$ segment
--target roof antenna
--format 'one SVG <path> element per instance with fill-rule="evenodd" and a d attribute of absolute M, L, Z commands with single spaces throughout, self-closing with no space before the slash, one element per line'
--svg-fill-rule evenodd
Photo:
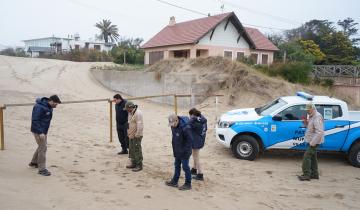
<path fill-rule="evenodd" d="M 220 8 L 221 8 L 221 13 L 224 13 L 224 4 L 222 4 Z"/>

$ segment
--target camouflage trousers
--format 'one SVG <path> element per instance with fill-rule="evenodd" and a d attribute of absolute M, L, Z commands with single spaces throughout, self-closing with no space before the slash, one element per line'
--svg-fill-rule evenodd
<path fill-rule="evenodd" d="M 136 137 L 129 139 L 129 158 L 130 158 L 132 163 L 136 166 L 142 166 L 143 157 L 142 152 L 141 142 L 143 137 L 142 136 L 140 137 Z"/>
<path fill-rule="evenodd" d="M 302 167 L 303 175 L 312 177 L 315 176 L 319 176 L 318 169 L 317 155 L 317 151 L 318 145 L 316 146 L 311 146 L 309 145 L 304 155 L 303 160 Z"/>

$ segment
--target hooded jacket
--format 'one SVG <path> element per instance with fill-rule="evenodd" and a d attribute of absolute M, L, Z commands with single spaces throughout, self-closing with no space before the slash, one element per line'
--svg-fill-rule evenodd
<path fill-rule="evenodd" d="M 184 159 L 189 159 L 192 153 L 192 145 L 193 139 L 191 129 L 188 123 L 189 119 L 188 117 L 183 116 L 179 116 L 179 122 L 177 127 L 171 127 L 172 133 L 172 141 L 173 153 L 174 157 Z"/>
<path fill-rule="evenodd" d="M 199 149 L 203 148 L 205 141 L 207 129 L 207 119 L 202 115 L 199 117 L 192 116 L 189 121 L 189 124 L 191 128 L 191 130 L 193 134 L 193 139 L 192 148 L 195 149 Z"/>
<path fill-rule="evenodd" d="M 47 134 L 50 124 L 52 117 L 53 111 L 52 107 L 48 104 L 49 99 L 45 97 L 41 98 L 37 98 L 35 104 L 33 108 L 32 115 L 31 128 L 31 132 L 38 134 Z"/>

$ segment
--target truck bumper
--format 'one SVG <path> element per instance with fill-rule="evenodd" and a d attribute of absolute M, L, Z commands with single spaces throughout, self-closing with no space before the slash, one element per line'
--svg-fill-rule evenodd
<path fill-rule="evenodd" d="M 230 128 L 220 128 L 216 127 L 216 137 L 217 141 L 223 145 L 224 146 L 228 148 L 230 148 L 231 144 L 231 142 L 233 138 L 237 133 L 235 133 L 235 131 Z"/>

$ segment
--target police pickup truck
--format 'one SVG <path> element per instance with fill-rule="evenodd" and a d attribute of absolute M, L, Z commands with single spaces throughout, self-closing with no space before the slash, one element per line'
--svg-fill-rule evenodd
<path fill-rule="evenodd" d="M 336 151 L 346 153 L 351 164 L 356 167 L 360 167 L 360 112 L 356 111 L 349 111 L 346 102 L 341 100 L 326 96 L 313 96 L 303 92 L 299 92 L 294 96 L 287 96 L 278 98 L 263 107 L 232 110 L 222 115 L 216 127 L 216 135 L 218 142 L 231 149 L 236 158 L 248 160 L 254 160 L 258 155 L 260 151 L 275 149 L 283 149 L 302 150 L 306 149 L 306 144 L 304 140 L 304 136 L 306 129 L 303 124 L 302 119 L 308 116 L 305 108 L 306 104 L 311 103 L 315 104 L 317 111 L 323 115 L 324 120 L 325 142 L 319 146 L 319 151 Z"/>

